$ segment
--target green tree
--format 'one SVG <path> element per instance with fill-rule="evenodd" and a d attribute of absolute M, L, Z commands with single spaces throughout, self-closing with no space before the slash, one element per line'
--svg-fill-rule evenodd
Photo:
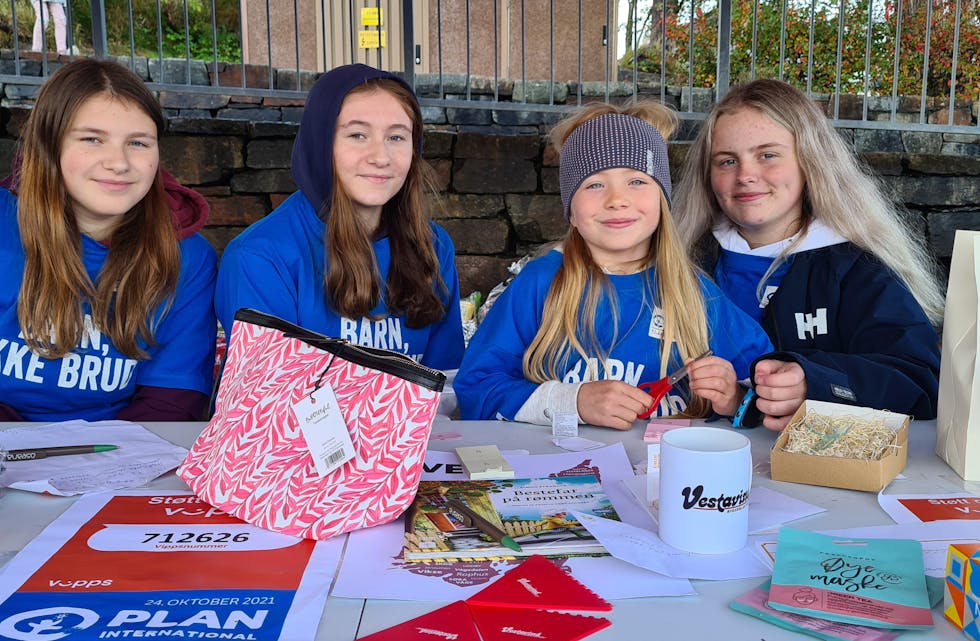
<path fill-rule="evenodd" d="M 926 95 L 948 98 L 952 81 L 952 66 L 954 49 L 957 1 L 953 0 L 932 0 L 931 17 L 927 2 L 903 3 L 901 19 L 901 32 L 902 54 L 899 64 L 898 87 L 900 94 L 918 94 L 922 91 L 923 69 L 925 62 L 927 24 L 929 28 L 929 55 L 926 82 Z M 960 30 L 957 44 L 956 99 L 980 100 L 980 14 L 980 3 L 960 1 Z M 886 14 L 889 25 L 893 27 L 898 23 L 897 1 L 889 0 L 886 5 Z M 887 77 L 890 84 L 894 74 L 889 73 Z"/>
<path fill-rule="evenodd" d="M 157 0 L 132 0 L 132 29 L 130 29 L 130 13 L 128 0 L 105 0 L 106 36 L 110 55 L 129 55 L 131 42 L 136 55 L 154 57 L 159 56 L 161 42 L 164 57 L 184 58 L 189 47 L 191 58 L 208 60 L 212 59 L 216 47 L 219 60 L 238 63 L 241 59 L 241 40 L 239 36 L 239 0 L 214 0 L 214 16 L 216 39 L 212 31 L 212 0 L 159 0 L 159 17 Z M 16 12 L 16 36 L 21 50 L 30 50 L 34 17 L 30 0 L 16 0 L 0 7 L 0 48 L 12 48 L 14 36 L 13 6 Z M 73 43 L 83 55 L 93 53 L 91 5 L 87 0 L 69 0 Z M 53 36 L 48 30 L 49 50 L 54 50 Z"/>
<path fill-rule="evenodd" d="M 883 5 L 865 0 L 816 0 L 812 3 L 795 0 L 759 0 L 757 12 L 753 2 L 733 1 L 730 80 L 737 82 L 756 77 L 782 78 L 801 88 L 826 93 L 840 92 L 863 93 L 866 84 L 871 95 L 889 95 L 895 81 L 895 53 L 899 31 L 897 0 L 889 0 Z M 646 44 L 635 53 L 628 51 L 621 63 L 630 68 L 635 60 L 640 71 L 660 72 L 662 48 L 667 52 L 667 83 L 686 85 L 690 74 L 695 87 L 714 87 L 717 61 L 718 11 L 716 0 L 686 0 L 666 16 L 667 39 L 662 46 L 654 34 L 644 34 Z M 946 96 L 950 91 L 957 0 L 928 0 L 903 4 L 897 84 L 899 94 L 919 94 L 922 84 L 929 1 L 931 4 L 927 95 Z M 980 82 L 980 3 L 962 1 L 957 56 L 957 98 L 977 99 Z M 840 78 L 836 73 L 840 56 Z"/>

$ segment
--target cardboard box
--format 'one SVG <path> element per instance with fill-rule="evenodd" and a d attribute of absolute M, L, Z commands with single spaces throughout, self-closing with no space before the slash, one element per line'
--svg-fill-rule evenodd
<path fill-rule="evenodd" d="M 977 592 L 980 588 L 980 544 L 968 544 L 963 543 L 950 545 L 948 551 L 944 592 L 944 615 L 947 620 L 962 631 L 965 637 L 980 641 L 980 629 L 977 622 L 980 617 L 980 606 L 977 602 Z"/>
<path fill-rule="evenodd" d="M 881 458 L 875 461 L 790 453 L 783 450 L 789 435 L 784 431 L 777 439 L 771 451 L 771 476 L 773 480 L 788 481 L 813 485 L 878 492 L 890 483 L 904 468 L 907 461 L 909 416 L 880 410 L 818 401 L 806 401 L 798 410 L 790 422 L 798 421 L 810 410 L 826 416 L 851 416 L 868 420 L 884 420 L 885 425 L 895 430 L 896 434 L 893 443 L 899 447 L 886 449 Z"/>

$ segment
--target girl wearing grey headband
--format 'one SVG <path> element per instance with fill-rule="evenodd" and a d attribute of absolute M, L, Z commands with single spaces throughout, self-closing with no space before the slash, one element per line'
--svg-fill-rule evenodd
<path fill-rule="evenodd" d="M 678 239 L 670 214 L 671 183 L 665 139 L 676 126 L 676 115 L 658 103 L 644 102 L 621 108 L 606 104 L 590 106 L 556 126 L 551 138 L 560 151 L 560 195 L 571 226 L 561 247 L 528 264 L 496 303 L 468 347 L 454 385 L 463 419 L 499 418 L 548 425 L 557 414 L 572 414 L 582 422 L 625 430 L 650 409 L 656 415 L 733 415 L 742 394 L 736 380 L 746 377 L 751 359 L 768 349 L 769 342 L 761 328 L 729 302 L 707 279 L 696 273 Z M 636 386 L 659 379 L 710 348 L 715 355 L 691 364 L 689 385 L 670 393 L 654 408 L 654 399 Z"/>

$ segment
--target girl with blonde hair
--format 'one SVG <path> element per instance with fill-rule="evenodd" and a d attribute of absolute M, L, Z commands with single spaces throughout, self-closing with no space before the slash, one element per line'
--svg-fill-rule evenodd
<path fill-rule="evenodd" d="M 138 76 L 115 62 L 82 58 L 60 68 L 44 84 L 21 134 L 20 165 L 0 193 L 0 259 L 6 276 L 0 289 L 0 399 L 0 416 L 7 420 L 55 421 L 72 419 L 201 420 L 212 388 L 216 324 L 212 306 L 217 255 L 205 239 L 196 233 L 205 223 L 209 209 L 202 196 L 168 182 L 159 162 L 159 139 L 166 125 L 159 104 Z"/>
<path fill-rule="evenodd" d="M 676 127 L 676 115 L 658 103 L 642 102 L 621 108 L 606 104 L 591 105 L 556 126 L 551 137 L 560 152 L 560 184 L 562 204 L 571 225 L 561 247 L 527 264 L 495 304 L 470 343 L 454 385 L 463 419 L 500 419 L 549 424 L 557 414 L 572 414 L 581 422 L 627 430 L 640 415 L 732 415 L 742 395 L 736 380 L 746 377 L 751 360 L 771 347 L 762 330 L 727 300 L 716 287 L 695 272 L 676 233 L 670 213 L 671 184 L 665 140 Z M 686 363 L 691 363 L 689 386 L 681 385 L 653 408 L 654 399 L 636 386 L 656 380 Z M 715 356 L 691 361 L 711 348 Z"/>
<path fill-rule="evenodd" d="M 783 81 L 757 80 L 734 88 L 709 114 L 691 148 L 677 197 L 678 225 L 683 242 L 691 248 L 696 261 L 742 309 L 760 321 L 778 350 L 753 363 L 754 392 L 745 399 L 745 426 L 761 422 L 770 429 L 781 430 L 805 398 L 886 409 L 925 419 L 936 416 L 940 349 L 933 325 L 941 322 L 944 303 L 934 264 L 901 212 L 857 160 L 823 114 L 805 94 Z"/>

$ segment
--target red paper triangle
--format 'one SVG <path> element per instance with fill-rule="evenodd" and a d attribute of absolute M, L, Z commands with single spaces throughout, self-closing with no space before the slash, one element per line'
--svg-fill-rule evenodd
<path fill-rule="evenodd" d="M 541 555 L 534 555 L 512 569 L 486 588 L 466 600 L 468 605 L 517 608 L 598 611 L 611 611 L 612 606 L 566 572 Z"/>
<path fill-rule="evenodd" d="M 469 611 L 464 601 L 458 601 L 449 605 L 405 622 L 361 638 L 361 641 L 432 641 L 436 639 L 453 639 L 457 641 L 482 641 Z"/>
<path fill-rule="evenodd" d="M 545 639 L 549 641 L 577 641 L 611 625 L 609 619 L 538 610 L 476 606 L 470 605 L 470 611 L 484 641 L 518 641 L 526 639 Z"/>

